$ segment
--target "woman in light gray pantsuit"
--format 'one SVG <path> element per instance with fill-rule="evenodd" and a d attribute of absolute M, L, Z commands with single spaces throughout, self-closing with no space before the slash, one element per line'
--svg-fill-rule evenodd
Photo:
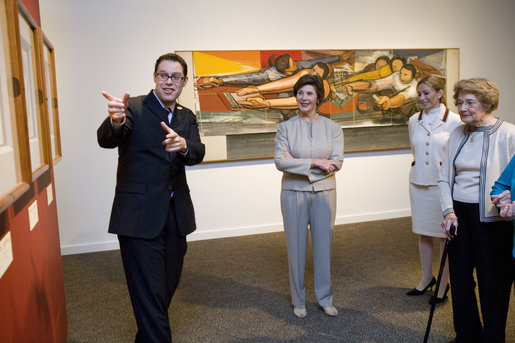
<path fill-rule="evenodd" d="M 330 273 L 330 258 L 332 234 L 335 217 L 336 203 L 336 189 L 335 172 L 341 169 L 343 158 L 343 132 L 341 127 L 331 120 L 321 116 L 316 110 L 318 105 L 324 97 L 324 82 L 319 76 L 305 75 L 298 80 L 294 87 L 294 92 L 299 108 L 299 115 L 279 125 L 275 140 L 275 163 L 277 168 L 283 172 L 281 196 L 281 206 L 288 253 L 290 287 L 294 313 L 298 318 L 304 318 L 307 314 L 305 304 L 306 300 L 304 278 L 308 231 L 308 224 L 311 231 L 314 262 L 315 292 L 317 301 L 327 315 L 335 316 L 339 313 L 333 305 L 333 297 Z"/>

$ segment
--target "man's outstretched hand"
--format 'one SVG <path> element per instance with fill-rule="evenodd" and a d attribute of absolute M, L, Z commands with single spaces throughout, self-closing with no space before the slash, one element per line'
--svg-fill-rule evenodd
<path fill-rule="evenodd" d="M 123 96 L 123 98 L 117 98 L 108 93 L 109 92 L 102 91 L 102 95 L 108 100 L 108 114 L 112 121 L 118 124 L 122 123 L 125 119 L 125 112 L 128 106 L 128 103 L 130 95 L 127 91 Z"/>

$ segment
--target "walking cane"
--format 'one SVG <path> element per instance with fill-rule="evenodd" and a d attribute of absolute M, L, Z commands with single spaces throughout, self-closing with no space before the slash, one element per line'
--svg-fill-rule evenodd
<path fill-rule="evenodd" d="M 451 242 L 448 238 L 446 240 L 444 248 L 441 259 L 440 267 L 437 279 L 436 287 L 434 295 L 437 295 L 439 290 L 443 271 L 445 264 L 447 258 L 448 248 Z M 436 306 L 436 301 L 431 303 L 431 308 L 423 343 L 427 343 L 428 341 L 429 335 L 435 308 Z M 452 224 L 449 231 L 452 238 L 455 236 L 456 227 Z"/>

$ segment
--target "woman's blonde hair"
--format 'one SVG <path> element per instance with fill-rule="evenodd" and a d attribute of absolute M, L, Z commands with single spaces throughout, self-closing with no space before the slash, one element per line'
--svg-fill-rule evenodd
<path fill-rule="evenodd" d="M 423 78 L 419 81 L 417 85 L 417 89 L 422 84 L 424 84 L 431 88 L 437 92 L 441 90 L 442 90 L 442 97 L 438 100 L 440 100 L 440 103 L 445 103 L 445 78 L 440 76 L 434 75 L 430 75 Z"/>

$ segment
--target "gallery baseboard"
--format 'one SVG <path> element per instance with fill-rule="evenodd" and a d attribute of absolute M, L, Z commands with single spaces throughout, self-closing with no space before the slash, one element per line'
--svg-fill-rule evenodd
<path fill-rule="evenodd" d="M 114 235 L 113 236 L 114 240 L 104 241 L 105 242 L 90 243 L 71 245 L 61 245 L 61 255 L 68 255 L 88 253 L 103 251 L 115 250 L 119 249 L 119 245 L 118 241 Z"/>
<path fill-rule="evenodd" d="M 402 209 L 391 211 L 383 211 L 371 213 L 366 213 L 350 215 L 347 215 L 336 217 L 335 221 L 335 225 L 339 225 L 353 223 L 381 220 L 412 216 L 411 215 L 411 208 Z"/>
<path fill-rule="evenodd" d="M 222 238 L 277 232 L 282 231 L 283 227 L 282 223 L 277 223 L 266 225 L 230 228 L 207 230 L 198 229 L 193 233 L 188 236 L 188 241 L 193 241 Z M 412 214 L 409 208 L 402 210 L 378 212 L 345 216 L 340 216 L 335 219 L 335 225 L 339 225 L 360 222 L 390 219 L 409 216 Z M 119 248 L 118 240 L 113 235 L 113 240 L 103 242 L 61 246 L 61 254 L 66 255 L 87 253 L 120 249 Z"/>

